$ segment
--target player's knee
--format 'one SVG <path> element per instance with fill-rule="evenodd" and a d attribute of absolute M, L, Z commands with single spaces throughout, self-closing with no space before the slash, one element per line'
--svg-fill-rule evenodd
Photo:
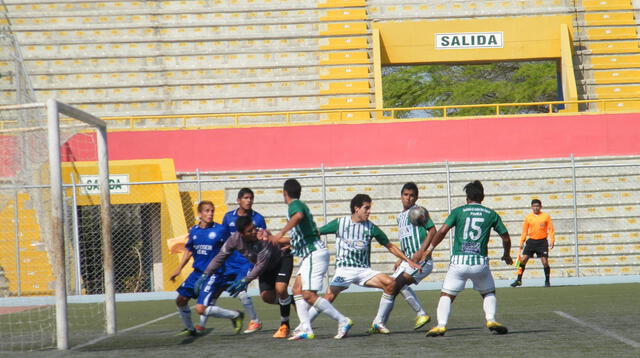
<path fill-rule="evenodd" d="M 202 315 L 205 313 L 206 307 L 206 306 L 199 304 L 197 304 L 195 308 L 197 314 Z"/>
<path fill-rule="evenodd" d="M 275 294 L 271 291 L 264 291 L 260 293 L 262 299 L 264 303 L 274 304 L 275 302 Z"/>
<path fill-rule="evenodd" d="M 315 292 L 311 291 L 302 291 L 302 295 L 305 300 L 308 301 L 315 301 L 315 298 L 317 298 L 317 294 Z"/>
<path fill-rule="evenodd" d="M 177 299 L 176 297 L 176 305 L 179 306 L 184 306 L 188 304 L 188 298 L 181 295 L 178 295 Z"/>

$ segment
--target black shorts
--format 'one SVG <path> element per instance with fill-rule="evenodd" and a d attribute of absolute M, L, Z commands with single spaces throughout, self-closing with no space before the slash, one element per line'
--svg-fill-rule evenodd
<path fill-rule="evenodd" d="M 548 241 L 545 237 L 545 239 L 537 239 L 539 240 L 528 239 L 525 244 L 522 254 L 531 257 L 535 254 L 538 258 L 543 257 L 548 257 Z"/>
<path fill-rule="evenodd" d="M 293 257 L 290 251 L 286 250 L 285 252 L 284 250 L 279 265 L 272 269 L 264 272 L 259 276 L 259 286 L 260 292 L 271 290 L 274 290 L 276 282 L 282 282 L 288 284 L 290 280 L 292 274 L 293 268 Z"/>

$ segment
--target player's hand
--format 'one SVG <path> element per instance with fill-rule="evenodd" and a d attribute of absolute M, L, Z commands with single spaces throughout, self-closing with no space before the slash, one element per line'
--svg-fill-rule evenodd
<path fill-rule="evenodd" d="M 233 283 L 227 290 L 227 291 L 232 297 L 236 297 L 238 294 L 246 289 L 248 285 L 248 281 L 245 276 L 245 278 L 244 278 Z"/>
<path fill-rule="evenodd" d="M 422 266 L 418 264 L 412 260 L 408 260 L 407 263 L 413 268 L 417 270 L 419 271 L 417 272 L 422 272 Z"/>
<path fill-rule="evenodd" d="M 500 259 L 506 263 L 506 264 L 511 265 L 513 264 L 513 260 L 510 255 L 505 255 Z"/>
<path fill-rule="evenodd" d="M 208 275 L 203 273 L 197 280 L 194 285 L 194 293 L 197 297 L 198 296 L 202 287 L 209 277 Z"/>
<path fill-rule="evenodd" d="M 553 249 L 554 247 L 554 243 L 551 243 L 549 246 L 549 250 Z"/>
<path fill-rule="evenodd" d="M 423 260 L 423 256 L 424 252 L 420 251 L 417 251 L 412 255 L 411 260 L 415 262 L 419 262 Z"/>
<path fill-rule="evenodd" d="M 401 260 L 397 260 L 394 265 L 394 271 L 397 270 L 397 269 L 400 265 L 402 261 Z"/>
<path fill-rule="evenodd" d="M 170 277 L 170 281 L 175 282 L 176 277 L 180 274 L 181 270 L 178 270 L 174 271 Z"/>

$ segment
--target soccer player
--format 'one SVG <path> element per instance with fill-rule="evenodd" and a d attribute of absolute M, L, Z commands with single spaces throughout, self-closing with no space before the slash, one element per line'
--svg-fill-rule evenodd
<path fill-rule="evenodd" d="M 400 249 L 391 243 L 385 233 L 377 226 L 368 219 L 371 211 L 372 200 L 367 194 L 356 194 L 350 202 L 351 215 L 336 219 L 321 227 L 319 231 L 321 235 L 336 234 L 336 271 L 324 296 L 329 302 L 333 302 L 341 291 L 348 289 L 351 284 L 367 287 L 381 288 L 388 295 L 394 295 L 394 279 L 388 275 L 372 269 L 370 263 L 371 243 L 374 239 L 400 260 L 405 261 L 415 270 L 419 270 L 420 266 L 405 256 Z M 313 306 L 309 312 L 311 322 L 315 319 L 319 313 Z"/>
<path fill-rule="evenodd" d="M 406 182 L 401 189 L 401 199 L 403 210 L 397 217 L 398 228 L 401 249 L 406 256 L 421 264 L 421 270 L 414 269 L 406 262 L 398 260 L 394 267 L 395 289 L 392 295 L 383 294 L 379 306 L 387 308 L 380 311 L 369 332 L 387 334 L 391 331 L 385 326 L 393 306 L 396 297 L 399 292 L 416 313 L 415 330 L 419 329 L 429 322 L 431 318 L 424 309 L 414 290 L 409 286 L 418 284 L 432 272 L 433 262 L 430 255 L 423 258 L 423 254 L 435 233 L 435 226 L 430 217 L 424 226 L 416 226 L 410 223 L 408 215 L 410 210 L 415 206 L 420 194 L 417 185 L 412 182 Z"/>
<path fill-rule="evenodd" d="M 191 319 L 191 312 L 187 302 L 193 297 L 199 299 L 195 310 L 201 315 L 205 314 L 219 317 L 230 318 L 237 334 L 242 326 L 243 313 L 224 309 L 214 306 L 216 300 L 205 302 L 201 299 L 204 295 L 198 295 L 195 285 L 212 258 L 216 255 L 227 238 L 228 234 L 222 225 L 212 222 L 215 210 L 214 205 L 211 201 L 201 201 L 197 206 L 200 222 L 190 230 L 188 240 L 185 246 L 186 250 L 182 257 L 178 267 L 170 277 L 171 281 L 175 280 L 189 260 L 193 256 L 193 271 L 177 290 L 178 294 L 176 302 L 180 316 L 186 328 L 180 333 L 195 336 L 196 331 Z M 222 291 L 221 284 L 218 279 L 216 284 L 218 296 Z M 219 271 L 217 277 L 221 277 L 223 272 Z M 207 307 L 210 302 L 212 307 Z"/>
<path fill-rule="evenodd" d="M 235 224 L 237 231 L 226 242 L 204 271 L 203 277 L 207 278 L 236 254 L 240 254 L 254 264 L 251 270 L 243 278 L 236 281 L 228 290 L 232 296 L 246 291 L 247 284 L 259 277 L 260 294 L 264 302 L 276 305 L 276 295 L 280 306 L 281 316 L 286 319 L 276 333 L 275 338 L 287 338 L 289 327 L 288 318 L 291 300 L 287 290 L 288 283 L 293 269 L 293 258 L 288 250 L 282 250 L 280 246 L 269 241 L 258 239 L 258 229 L 250 216 L 238 216 Z M 283 337 L 277 333 L 283 333 L 282 325 L 286 325 L 286 333 Z"/>
<path fill-rule="evenodd" d="M 541 211 L 542 207 L 542 202 L 538 199 L 534 199 L 531 203 L 532 213 L 527 215 L 524 219 L 518 252 L 522 251 L 522 259 L 518 271 L 517 279 L 511 285 L 511 287 L 522 286 L 522 278 L 527 262 L 534 254 L 540 259 L 544 269 L 545 279 L 545 287 L 550 287 L 550 267 L 548 261 L 548 251 L 553 249 L 555 240 L 553 224 L 550 215 Z M 550 242 L 546 239 L 550 237 Z"/>
<path fill-rule="evenodd" d="M 309 209 L 300 199 L 302 189 L 300 183 L 295 179 L 289 179 L 284 182 L 283 193 L 284 202 L 288 204 L 288 222 L 282 230 L 274 235 L 265 235 L 263 238 L 280 245 L 290 245 L 292 253 L 302 259 L 296 275 L 293 288 L 294 299 L 300 323 L 299 327 L 289 339 L 294 340 L 312 339 L 315 337 L 309 320 L 309 310 L 312 306 L 318 311 L 327 315 L 338 322 L 338 331 L 334 338 L 343 339 L 353 324 L 352 320 L 342 314 L 326 299 L 318 296 L 317 292 L 322 289 L 323 278 L 328 268 L 329 260 L 329 254 L 324 243 L 318 234 L 317 226 Z M 290 231 L 290 238 L 283 236 Z"/>
<path fill-rule="evenodd" d="M 464 188 L 467 204 L 454 209 L 447 218 L 434 237 L 433 242 L 426 250 L 425 255 L 431 255 L 435 247 L 440 243 L 451 228 L 455 226 L 455 233 L 451 259 L 449 268 L 444 280 L 437 309 L 438 325 L 427 332 L 428 337 L 443 336 L 446 332 L 446 326 L 453 302 L 458 294 L 464 289 L 467 280 L 472 280 L 474 289 L 482 296 L 487 328 L 498 334 L 504 334 L 509 333 L 507 327 L 495 321 L 496 305 L 495 284 L 489 266 L 488 243 L 492 227 L 502 238 L 503 252 L 502 260 L 510 266 L 513 262 L 510 253 L 511 243 L 509 234 L 499 215 L 493 210 L 481 205 L 484 198 L 484 190 L 481 182 L 476 180 L 467 184 Z"/>
<path fill-rule="evenodd" d="M 237 200 L 238 208 L 230 211 L 225 214 L 222 223 L 230 235 L 236 232 L 236 222 L 238 217 L 245 216 L 251 217 L 254 224 L 257 228 L 266 229 L 266 224 L 263 216 L 252 209 L 254 198 L 254 192 L 249 188 L 241 188 L 237 195 Z M 230 258 L 225 261 L 224 270 L 229 285 L 245 277 L 247 273 L 251 270 L 254 265 L 238 252 L 234 252 Z M 237 295 L 250 318 L 249 324 L 247 328 L 244 332 L 246 334 L 252 333 L 262 329 L 262 324 L 250 297 L 245 290 Z M 202 318 L 207 316 L 201 316 L 201 325 L 205 322 Z"/>

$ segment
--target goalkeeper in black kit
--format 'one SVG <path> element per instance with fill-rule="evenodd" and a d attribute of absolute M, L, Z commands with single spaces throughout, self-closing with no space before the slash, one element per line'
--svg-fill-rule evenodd
<path fill-rule="evenodd" d="M 266 240 L 259 240 L 258 235 L 258 229 L 249 216 L 239 216 L 236 222 L 237 232 L 231 235 L 222 247 L 220 251 L 211 261 L 205 271 L 200 281 L 204 283 L 225 261 L 236 250 L 255 265 L 244 278 L 233 283 L 227 290 L 233 296 L 244 290 L 251 281 L 258 278 L 259 282 L 260 295 L 264 302 L 271 304 L 280 304 L 281 325 L 278 331 L 274 334 L 274 338 L 287 338 L 289 331 L 289 318 L 291 302 L 292 301 L 287 289 L 293 268 L 293 258 L 289 249 L 283 249 L 279 246 Z"/>

